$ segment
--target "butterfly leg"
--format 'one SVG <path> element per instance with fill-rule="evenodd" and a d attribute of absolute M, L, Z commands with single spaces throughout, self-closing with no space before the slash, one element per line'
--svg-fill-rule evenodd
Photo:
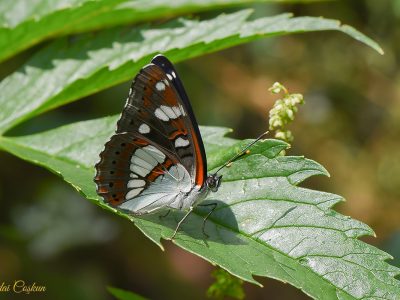
<path fill-rule="evenodd" d="M 191 206 L 189 209 L 189 210 L 179 222 L 174 232 L 174 233 L 170 239 L 171 240 L 173 240 L 177 233 L 180 227 L 183 222 L 192 212 L 194 208 Z"/>
<path fill-rule="evenodd" d="M 213 213 L 217 206 L 217 203 L 210 203 L 206 204 L 200 204 L 197 206 L 201 206 L 205 207 L 208 206 L 212 206 L 211 210 L 208 213 L 204 218 L 203 220 L 202 231 L 206 238 L 209 238 L 209 236 L 205 231 L 205 225 L 207 220 L 212 213 Z"/>
<path fill-rule="evenodd" d="M 159 218 L 160 220 L 168 216 L 171 210 L 169 209 L 166 214 L 162 215 L 159 216 Z"/>

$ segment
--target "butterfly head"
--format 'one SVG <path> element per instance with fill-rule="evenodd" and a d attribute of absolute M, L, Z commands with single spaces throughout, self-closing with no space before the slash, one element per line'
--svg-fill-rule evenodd
<path fill-rule="evenodd" d="M 222 175 L 217 175 L 216 173 L 214 174 L 209 174 L 206 180 L 206 184 L 209 189 L 214 192 L 216 192 L 218 189 L 221 183 Z"/>

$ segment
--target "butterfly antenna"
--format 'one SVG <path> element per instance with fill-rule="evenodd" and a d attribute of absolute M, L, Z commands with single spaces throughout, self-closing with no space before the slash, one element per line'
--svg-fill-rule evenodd
<path fill-rule="evenodd" d="M 230 164 L 241 157 L 247 154 L 248 149 L 251 147 L 269 133 L 269 131 L 266 131 L 249 144 L 237 154 L 221 166 L 215 173 L 216 174 L 222 169 Z"/>

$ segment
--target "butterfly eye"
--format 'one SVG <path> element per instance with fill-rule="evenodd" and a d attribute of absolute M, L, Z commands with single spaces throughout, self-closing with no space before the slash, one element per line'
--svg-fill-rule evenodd
<path fill-rule="evenodd" d="M 218 189 L 220 185 L 222 176 L 218 176 L 215 174 L 211 174 L 213 175 L 209 175 L 206 180 L 206 183 L 208 187 L 211 191 L 216 192 Z"/>
<path fill-rule="evenodd" d="M 214 177 L 210 176 L 206 179 L 207 186 L 211 188 L 215 186 L 215 182 Z"/>

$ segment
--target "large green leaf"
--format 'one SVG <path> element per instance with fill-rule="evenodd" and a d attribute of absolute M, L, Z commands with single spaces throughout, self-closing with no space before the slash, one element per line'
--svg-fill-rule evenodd
<path fill-rule="evenodd" d="M 105 28 L 118 25 L 148 21 L 175 16 L 179 14 L 190 13 L 223 7 L 260 2 L 315 2 L 315 0 L 290 1 L 278 0 L 184 0 L 176 1 L 154 0 L 138 1 L 124 0 L 14 0 L 0 0 L 0 61 L 5 59 L 47 38 L 67 34 Z"/>
<path fill-rule="evenodd" d="M 15 0 L 11 1 L 5 0 L 0 0 L 0 62 L 39 42 L 47 38 L 59 35 L 63 31 L 68 31 L 68 29 L 96 18 L 103 13 L 112 10 L 115 6 L 124 0 L 117 0 L 97 1 L 89 0 L 56 0 L 52 1 L 44 0 Z"/>
<path fill-rule="evenodd" d="M 357 237 L 374 234 L 368 226 L 338 213 L 331 209 L 333 205 L 342 200 L 341 196 L 299 187 L 299 183 L 312 175 L 327 174 L 326 170 L 316 162 L 301 157 L 283 156 L 277 155 L 288 145 L 278 140 L 266 140 L 255 145 L 250 154 L 223 171 L 223 182 L 218 192 L 210 194 L 205 201 L 218 201 L 218 207 L 207 223 L 206 230 L 211 238 L 205 239 L 201 231 L 202 218 L 208 212 L 204 209 L 196 209 L 184 224 L 173 243 L 225 269 L 244 280 L 255 283 L 254 275 L 271 277 L 292 284 L 316 299 L 398 299 L 400 292 L 400 283 L 394 277 L 400 270 L 384 262 L 391 256 L 380 250 L 360 241 Z M 103 145 L 115 128 L 116 117 L 109 117 L 96 120 L 77 123 L 34 135 L 22 137 L 0 137 L 0 143 L 4 149 L 24 159 L 43 166 L 60 175 L 90 200 L 111 211 L 115 211 L 104 204 L 96 194 L 93 180 L 94 170 L 93 166 Z M 201 127 L 209 162 L 209 170 L 215 169 L 247 143 L 224 137 L 229 130 L 223 128 Z M 182 217 L 182 212 L 174 212 L 160 221 L 157 215 L 149 215 L 142 218 L 136 218 L 116 212 L 134 222 L 136 226 L 161 247 L 160 238 L 170 238 L 178 220 Z"/>
<path fill-rule="evenodd" d="M 0 133 L 27 119 L 45 111 L 130 79 L 155 53 L 164 52 L 174 62 L 201 55 L 264 37 L 300 32 L 328 30 L 335 30 L 344 32 L 379 51 L 379 46 L 374 42 L 351 27 L 342 25 L 337 21 L 311 17 L 302 17 L 292 18 L 290 14 L 261 18 L 251 21 L 246 21 L 252 11 L 245 10 L 230 14 L 223 14 L 213 19 L 205 21 L 182 20 L 179 24 L 175 22 L 156 29 L 141 28 L 126 30 L 116 28 L 91 36 L 85 35 L 74 41 L 67 39 L 58 40 L 39 52 L 20 69 L 3 80 L 0 84 L 0 107 Z"/>

